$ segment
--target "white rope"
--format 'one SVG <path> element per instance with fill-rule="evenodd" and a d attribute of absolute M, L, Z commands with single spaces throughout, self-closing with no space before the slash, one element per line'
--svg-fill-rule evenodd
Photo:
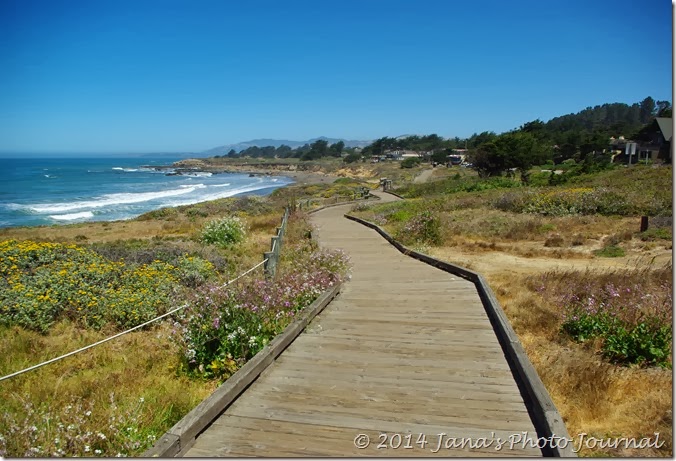
<path fill-rule="evenodd" d="M 228 286 L 243 277 L 247 275 L 254 270 L 264 264 L 270 259 L 268 257 L 261 262 L 251 268 L 245 272 L 234 279 L 233 279 L 222 285 L 222 289 Z"/>
<path fill-rule="evenodd" d="M 38 368 L 84 351 L 114 339 L 143 327 L 147 325 L 170 315 L 188 306 L 188 304 L 185 304 L 166 313 L 127 330 L 89 345 L 63 355 L 24 369 L 5 376 L 0 378 L 0 382 L 5 380 Z M 245 272 L 234 279 L 231 280 L 222 286 L 224 288 L 228 286 L 251 272 L 265 263 L 269 259 L 266 259 Z"/>

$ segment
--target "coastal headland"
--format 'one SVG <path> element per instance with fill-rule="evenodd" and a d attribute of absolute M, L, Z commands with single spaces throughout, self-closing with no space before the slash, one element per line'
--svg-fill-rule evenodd
<path fill-rule="evenodd" d="M 269 176 L 285 176 L 294 179 L 297 184 L 302 185 L 329 183 L 341 176 L 325 172 L 322 166 L 314 164 L 292 163 L 277 163 L 269 162 L 252 164 L 247 162 L 238 163 L 234 162 L 224 164 L 216 161 L 212 158 L 194 158 L 182 160 L 165 166 L 145 166 L 158 171 L 165 171 L 169 175 L 190 175 L 198 173 L 205 173 L 218 174 L 227 173 L 248 174 L 252 176 L 264 175 Z"/>

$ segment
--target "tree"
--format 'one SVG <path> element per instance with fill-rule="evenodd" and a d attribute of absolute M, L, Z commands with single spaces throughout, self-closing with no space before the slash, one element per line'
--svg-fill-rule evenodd
<path fill-rule="evenodd" d="M 353 152 L 346 156 L 343 160 L 344 163 L 353 163 L 358 161 L 362 159 L 362 158 L 361 154 L 355 153 Z"/>
<path fill-rule="evenodd" d="M 309 152 L 305 152 L 301 157 L 301 160 L 314 160 L 319 159 L 327 155 L 328 151 L 328 142 L 325 140 L 317 140 L 311 144 Z"/>
<path fill-rule="evenodd" d="M 520 131 L 511 131 L 498 136 L 495 140 L 483 144 L 476 149 L 470 158 L 482 177 L 501 175 L 506 170 L 515 168 L 520 172 L 522 182 L 528 183 L 528 173 L 532 166 L 542 163 L 551 158 L 551 153 L 549 148 L 539 143 L 533 134 Z"/>
<path fill-rule="evenodd" d="M 657 101 L 657 117 L 668 117 L 668 118 L 672 117 L 672 106 L 670 102 L 668 101 Z"/>
<path fill-rule="evenodd" d="M 652 97 L 649 96 L 642 101 L 641 100 L 640 107 L 640 123 L 644 124 L 648 123 L 655 114 L 656 104 Z"/>
<path fill-rule="evenodd" d="M 339 158 L 342 153 L 345 146 L 345 144 L 343 141 L 339 141 L 336 143 L 331 145 L 329 149 L 330 149 L 332 155 Z"/>

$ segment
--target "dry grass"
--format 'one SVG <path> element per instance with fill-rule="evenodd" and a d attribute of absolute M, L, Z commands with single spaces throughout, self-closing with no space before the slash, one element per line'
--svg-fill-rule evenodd
<path fill-rule="evenodd" d="M 169 337 L 170 326 L 166 323 L 154 328 L 129 334 L 85 352 L 2 382 L 3 398 L 0 407 L 0 433 L 7 435 L 8 453 L 14 456 L 27 452 L 35 443 L 47 450 L 54 441 L 46 438 L 46 434 L 20 437 L 31 425 L 46 430 L 41 414 L 31 414 L 30 409 L 59 413 L 71 402 L 82 401 L 92 414 L 73 416 L 86 419 L 88 429 L 102 432 L 111 440 L 117 428 L 111 430 L 111 417 L 120 418 L 123 412 L 133 408 L 143 399 L 144 403 L 133 424 L 144 438 L 149 434 L 160 435 L 214 390 L 214 383 L 189 380 L 178 373 L 178 353 L 173 341 Z M 0 374 L 6 374 L 74 350 L 104 338 L 108 332 L 85 331 L 65 322 L 59 324 L 46 336 L 18 328 L 4 328 L 0 330 Z M 84 451 L 87 439 L 73 452 L 86 456 Z M 111 447 L 111 451 L 103 451 L 106 456 L 115 456 L 120 447 Z M 111 406 L 111 394 L 121 411 L 117 412 Z M 20 424 L 20 429 L 12 431 L 12 419 Z M 153 441 L 143 440 L 141 447 L 146 446 Z M 69 443 L 77 445 L 74 437 Z"/>
<path fill-rule="evenodd" d="M 672 375 L 670 370 L 615 366 L 601 360 L 594 347 L 585 347 L 563 338 L 559 333 L 562 310 L 529 288 L 528 276 L 501 273 L 490 275 L 488 279 L 537 371 L 562 415 L 571 437 L 586 433 L 598 438 L 615 437 L 640 437 L 653 436 L 654 431 L 660 433 L 660 439 L 667 442 L 661 450 L 616 450 L 604 451 L 584 449 L 580 455 L 641 456 L 672 456 Z M 606 272 L 607 276 L 622 277 L 622 272 Z"/>

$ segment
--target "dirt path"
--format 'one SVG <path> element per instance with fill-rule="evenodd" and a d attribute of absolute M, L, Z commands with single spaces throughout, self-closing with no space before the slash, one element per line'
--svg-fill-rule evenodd
<path fill-rule="evenodd" d="M 434 171 L 433 169 L 428 169 L 424 170 L 414 178 L 413 182 L 416 183 L 424 183 L 428 181 L 432 175 Z"/>
<path fill-rule="evenodd" d="M 432 248 L 430 255 L 449 262 L 457 264 L 487 276 L 510 274 L 528 274 L 539 273 L 554 270 L 569 270 L 632 269 L 650 264 L 654 267 L 660 267 L 672 261 L 671 254 L 665 251 L 655 255 L 645 256 L 631 256 L 619 258 L 565 259 L 542 257 L 525 257 L 496 251 L 481 253 L 464 251 L 455 247 Z"/>

